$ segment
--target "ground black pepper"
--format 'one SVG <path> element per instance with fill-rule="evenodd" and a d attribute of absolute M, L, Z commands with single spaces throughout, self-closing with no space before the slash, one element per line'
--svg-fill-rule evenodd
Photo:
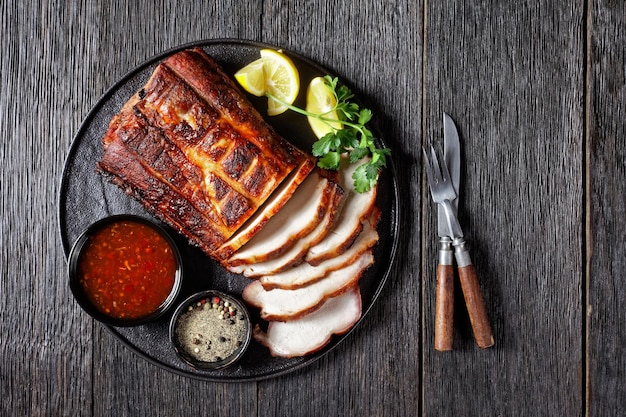
<path fill-rule="evenodd" d="M 243 344 L 247 330 L 247 323 L 242 320 L 231 320 L 229 317 L 237 315 L 238 311 L 230 302 L 214 297 L 210 299 L 203 299 L 191 305 L 180 316 L 175 330 L 179 345 L 189 356 L 198 361 L 205 362 L 217 362 L 234 355 Z M 243 319 L 243 314 L 238 316 Z"/>

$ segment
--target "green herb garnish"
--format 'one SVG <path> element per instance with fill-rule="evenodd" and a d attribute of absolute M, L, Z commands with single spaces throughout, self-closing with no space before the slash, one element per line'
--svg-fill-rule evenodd
<path fill-rule="evenodd" d="M 313 144 L 312 151 L 313 155 L 318 158 L 318 167 L 325 169 L 338 170 L 340 165 L 340 158 L 342 154 L 348 154 L 350 164 L 355 163 L 369 156 L 370 159 L 358 166 L 352 176 L 354 183 L 355 190 L 360 193 L 368 192 L 378 181 L 380 171 L 386 164 L 386 158 L 391 152 L 389 148 L 379 148 L 375 145 L 373 133 L 365 126 L 372 119 L 372 113 L 369 109 L 361 108 L 351 100 L 354 96 L 348 87 L 338 84 L 338 78 L 333 78 L 327 75 L 323 78 L 326 84 L 335 96 L 336 102 L 335 107 L 325 114 L 314 114 L 295 106 L 287 104 L 269 93 L 265 95 L 292 110 L 303 115 L 316 118 L 328 124 L 332 130 Z M 342 125 L 341 129 L 334 128 L 330 123 L 338 123 Z M 335 111 L 338 118 L 331 118 L 326 115 Z"/>

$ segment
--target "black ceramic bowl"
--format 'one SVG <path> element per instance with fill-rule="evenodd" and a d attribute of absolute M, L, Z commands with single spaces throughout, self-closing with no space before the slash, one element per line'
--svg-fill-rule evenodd
<path fill-rule="evenodd" d="M 179 305 L 172 317 L 169 330 L 170 338 L 175 350 L 184 362 L 197 369 L 214 370 L 224 368 L 233 364 L 244 354 L 250 343 L 252 332 L 252 325 L 249 313 L 242 301 L 231 295 L 219 291 L 209 290 L 192 295 Z"/>
<path fill-rule="evenodd" d="M 153 222 L 142 217 L 133 215 L 116 215 L 99 220 L 87 228 L 78 238 L 71 249 L 68 260 L 69 285 L 75 298 L 82 309 L 95 319 L 105 324 L 121 327 L 138 326 L 155 320 L 172 306 L 180 290 L 182 279 L 182 261 L 180 253 L 173 240 L 165 230 Z M 100 306 L 96 302 L 94 296 L 97 292 L 105 295 L 98 297 Z M 124 252 L 128 254 L 128 259 L 114 254 Z M 133 252 L 127 249 L 134 244 Z M 108 244 L 102 242 L 109 238 Z M 157 258 L 159 253 L 164 258 Z"/>

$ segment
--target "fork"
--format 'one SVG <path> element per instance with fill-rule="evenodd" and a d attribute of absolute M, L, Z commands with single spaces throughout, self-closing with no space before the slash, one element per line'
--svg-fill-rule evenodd
<path fill-rule="evenodd" d="M 438 158 L 434 148 L 430 145 L 430 160 L 425 147 L 423 149 L 427 178 L 433 201 L 443 207 L 446 215 L 450 236 L 452 238 L 459 277 L 475 340 L 480 348 L 486 348 L 494 345 L 494 340 L 485 305 L 478 280 L 477 274 L 466 245 L 462 230 L 457 218 L 452 209 L 451 201 L 458 197 L 451 180 L 449 171 L 444 158 Z"/>

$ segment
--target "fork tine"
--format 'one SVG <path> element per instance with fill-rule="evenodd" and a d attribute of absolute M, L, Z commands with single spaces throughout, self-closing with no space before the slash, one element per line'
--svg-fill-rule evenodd
<path fill-rule="evenodd" d="M 435 180 L 437 183 L 441 183 L 442 181 L 440 164 L 434 148 L 431 144 L 430 148 L 432 163 L 434 167 L 434 174 Z"/>
<path fill-rule="evenodd" d="M 429 146 L 428 150 L 424 147 L 422 147 L 424 158 L 424 163 L 429 187 L 431 191 L 431 196 L 436 203 L 440 203 L 446 200 L 453 200 L 457 195 L 451 180 L 450 174 L 442 152 L 440 147 L 438 147 L 438 153 L 433 146 Z M 429 157 L 428 152 L 431 156 Z"/>
<path fill-rule="evenodd" d="M 451 184 L 452 182 L 448 166 L 443 155 L 443 152 L 439 146 L 438 148 L 439 154 L 441 158 L 442 163 L 440 165 L 440 170 L 442 174 L 443 178 L 443 181 Z"/>

